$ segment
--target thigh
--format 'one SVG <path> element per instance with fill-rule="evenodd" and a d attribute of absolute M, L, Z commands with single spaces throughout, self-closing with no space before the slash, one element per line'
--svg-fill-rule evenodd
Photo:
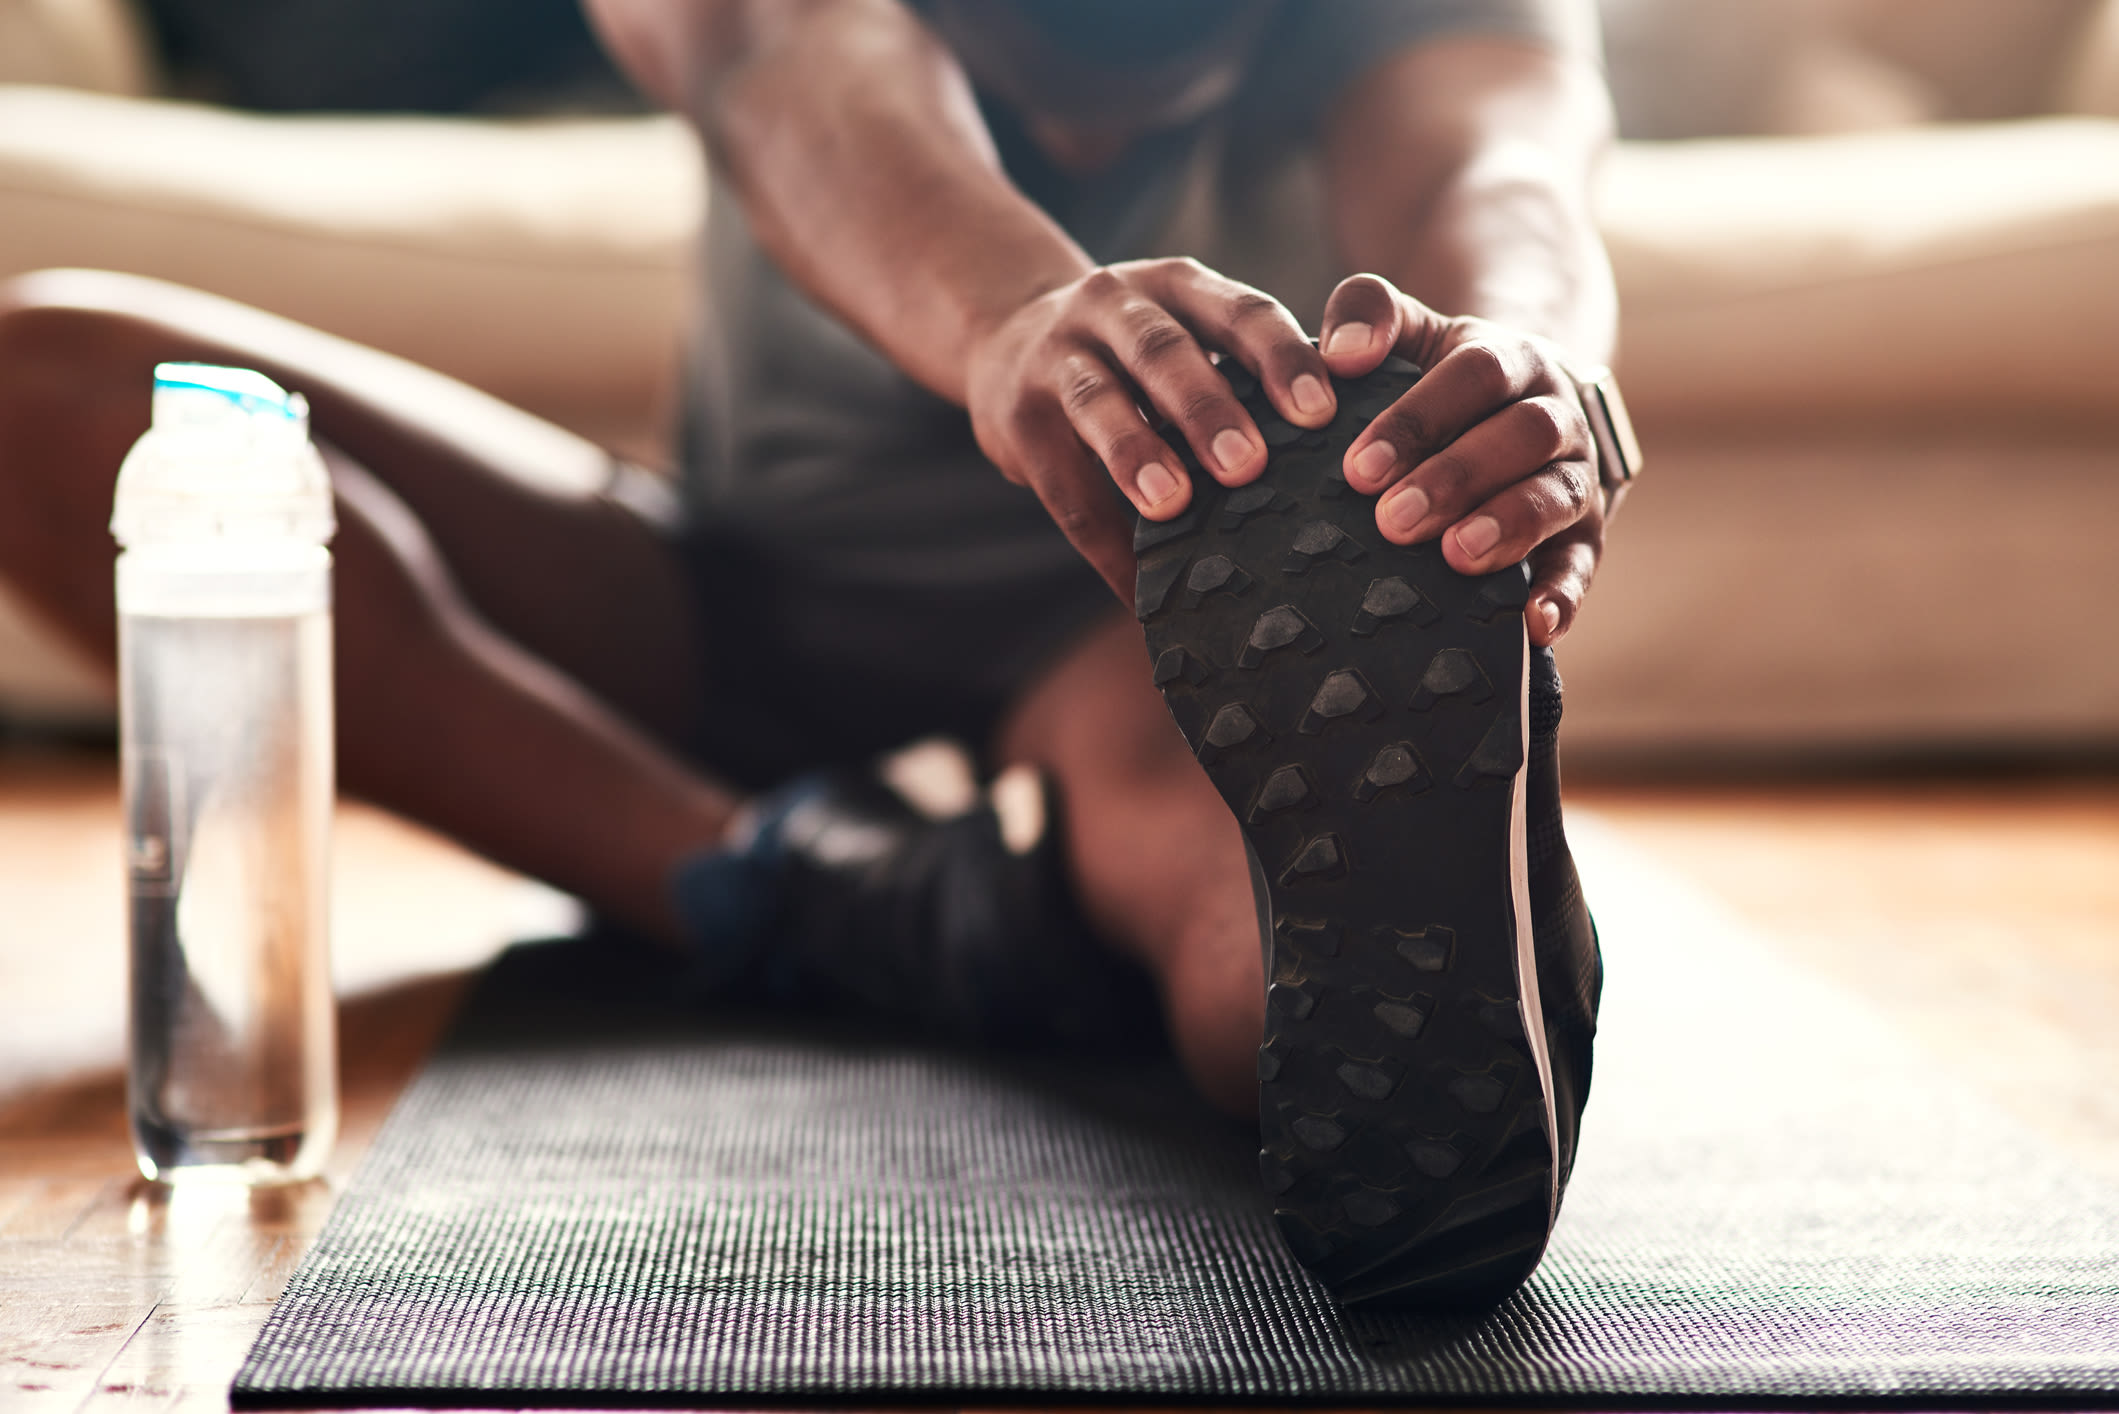
<path fill-rule="evenodd" d="M 1234 818 L 1196 761 L 1153 686 L 1138 624 L 1120 613 L 1083 638 L 1028 687 L 1001 728 L 997 750 L 1004 759 L 1036 763 L 1050 775 L 1058 791 L 1072 881 L 1086 914 L 1107 940 L 1148 967 L 1161 982 L 1168 1029 L 1187 1071 L 1206 1096 L 1233 1114 L 1249 1113 L 1256 1104 L 1255 1052 L 1263 1021 L 1263 983 L 1257 903 L 1244 844 Z"/>
<path fill-rule="evenodd" d="M 702 686 L 693 591 L 674 539 L 674 499 L 646 472 L 625 469 L 594 445 L 431 370 L 233 302 L 159 281 L 97 272 L 52 272 L 15 281 L 0 292 L 1 350 L 8 370 L 35 369 L 41 405 L 13 435 L 24 458 L 61 452 L 19 442 L 64 437 L 70 475 L 44 478 L 55 514 L 71 520 L 107 517 L 111 482 L 125 450 L 147 425 L 153 365 L 165 361 L 199 361 L 255 368 L 309 399 L 315 436 L 370 470 L 420 523 L 433 574 L 446 576 L 463 600 L 494 627 L 666 741 L 685 747 L 697 721 Z M 108 597 L 108 564 L 78 566 L 79 595 Z"/>
<path fill-rule="evenodd" d="M 1059 792 L 1075 880 L 1091 915 L 1107 935 L 1167 975 L 1174 951 L 1199 944 L 1199 921 L 1235 916 L 1234 941 L 1256 959 L 1255 917 L 1243 841 L 1225 804 L 1193 756 L 1152 682 L 1138 624 L 1121 611 L 1106 618 L 1028 684 L 996 736 L 996 754 L 1003 762 L 1026 761 L 1044 769 Z"/>

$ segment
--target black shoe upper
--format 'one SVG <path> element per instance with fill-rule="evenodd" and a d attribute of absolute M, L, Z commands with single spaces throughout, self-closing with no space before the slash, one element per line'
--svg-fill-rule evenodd
<path fill-rule="evenodd" d="M 929 819 L 871 772 L 839 771 L 805 778 L 760 802 L 760 828 L 741 857 L 771 892 L 758 937 L 739 983 L 782 1003 L 848 1009 L 872 1018 L 903 1022 L 956 1040 L 1015 1049 L 1092 1045 L 1125 1049 L 1155 1045 L 1161 1023 L 1154 988 L 1143 970 L 1109 950 L 1091 933 L 1074 901 L 1047 791 L 1046 827 L 1028 850 L 1011 850 L 989 803 L 944 820 Z"/>

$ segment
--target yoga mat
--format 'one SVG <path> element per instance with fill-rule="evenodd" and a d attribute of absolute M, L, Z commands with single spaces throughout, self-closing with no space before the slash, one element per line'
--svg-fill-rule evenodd
<path fill-rule="evenodd" d="M 1946 1078 L 1863 1002 L 1779 960 L 1721 908 L 1592 829 L 1576 831 L 1610 968 L 1603 1036 L 1576 1176 L 1547 1261 L 1527 1288 L 1491 1314 L 1443 1320 L 1335 1308 L 1282 1250 L 1258 1192 L 1251 1136 L 1199 1107 L 1168 1068 L 1009 1064 L 757 1018 L 700 1017 L 637 957 L 577 944 L 512 953 L 484 982 L 450 1040 L 410 1088 L 257 1340 L 233 1392 L 242 1404 L 1110 1400 L 1794 1403 L 2094 1404 L 2119 1396 L 2119 1195 Z"/>

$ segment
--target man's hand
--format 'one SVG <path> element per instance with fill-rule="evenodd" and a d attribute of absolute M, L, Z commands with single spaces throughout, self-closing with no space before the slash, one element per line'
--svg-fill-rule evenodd
<path fill-rule="evenodd" d="M 1186 259 L 1159 259 L 1100 267 L 1027 303 L 974 340 L 966 383 L 967 404 L 981 449 L 1008 479 L 1034 491 L 1062 531 L 1124 601 L 1131 602 L 1135 564 L 1130 523 L 1103 483 L 1110 480 L 1145 517 L 1163 521 L 1182 513 L 1192 494 L 1179 461 L 1142 409 L 1165 417 L 1210 475 L 1230 487 L 1253 480 L 1265 468 L 1267 451 L 1257 428 L 1207 354 L 1211 349 L 1252 372 L 1281 416 L 1308 429 L 1328 424 L 1337 409 L 1325 362 L 1286 309 L 1268 296 Z M 1389 351 L 1382 342 L 1364 371 Z"/>
<path fill-rule="evenodd" d="M 1445 560 L 1462 574 L 1486 573 L 1529 557 L 1533 576 L 1526 616 L 1531 642 L 1548 647 L 1570 628 L 1601 555 L 1607 510 L 1599 489 L 1594 443 L 1574 384 L 1550 342 L 1486 320 L 1445 317 L 1374 275 L 1343 280 L 1326 304 L 1321 347 L 1333 374 L 1349 378 L 1365 375 L 1393 353 L 1422 366 L 1426 374 L 1362 433 L 1346 453 L 1343 470 L 1350 487 L 1378 497 L 1376 524 L 1385 539 L 1404 545 L 1440 537 Z"/>

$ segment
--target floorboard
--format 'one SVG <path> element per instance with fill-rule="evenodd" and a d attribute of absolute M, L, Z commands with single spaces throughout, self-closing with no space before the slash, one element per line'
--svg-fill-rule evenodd
<path fill-rule="evenodd" d="M 445 1025 L 471 971 L 505 941 L 564 921 L 560 903 L 437 839 L 363 807 L 341 808 L 334 931 L 340 948 L 342 1135 L 325 1179 L 298 1189 L 264 1194 L 168 1191 L 140 1181 L 130 1163 L 117 1063 L 122 1011 L 115 774 L 107 758 L 0 757 L 0 1031 L 0 1154 L 0 1407 L 12 1411 L 218 1411 L 249 1342 L 395 1098 Z M 1571 796 L 1638 849 L 1721 897 L 1802 960 L 1872 997 L 1915 1043 L 2089 1162 L 2119 1177 L 2119 1035 L 2108 1019 L 2119 1012 L 2119 780 L 1635 785 L 1598 783 Z"/>

